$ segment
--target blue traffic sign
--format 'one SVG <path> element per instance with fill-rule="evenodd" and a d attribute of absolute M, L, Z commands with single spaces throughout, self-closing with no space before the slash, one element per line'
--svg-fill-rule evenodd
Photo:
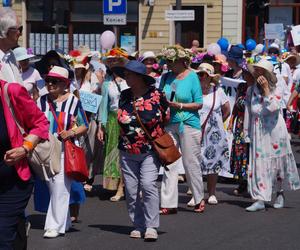
<path fill-rule="evenodd" d="M 12 5 L 12 0 L 3 0 L 2 3 L 3 7 L 11 7 Z"/>
<path fill-rule="evenodd" d="M 126 14 L 127 12 L 127 0 L 103 0 L 103 13 L 104 15 L 117 14 Z"/>

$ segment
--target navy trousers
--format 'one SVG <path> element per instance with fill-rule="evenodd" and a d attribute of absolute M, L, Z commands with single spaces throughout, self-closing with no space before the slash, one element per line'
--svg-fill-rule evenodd
<path fill-rule="evenodd" d="M 30 198 L 32 192 L 33 186 L 33 182 L 32 180 L 25 182 L 21 180 L 18 176 L 14 167 L 7 166 L 2 162 L 0 162 L 0 249 L 3 250 L 22 249 L 22 250 L 26 249 L 27 242 L 26 238 L 25 229 L 25 221 L 24 212 Z"/>

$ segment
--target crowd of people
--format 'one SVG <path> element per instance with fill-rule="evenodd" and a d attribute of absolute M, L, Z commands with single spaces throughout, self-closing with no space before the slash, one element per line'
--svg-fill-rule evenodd
<path fill-rule="evenodd" d="M 193 208 L 195 213 L 204 213 L 207 204 L 218 205 L 216 190 L 219 175 L 222 171 L 231 173 L 238 183 L 238 187 L 232 191 L 234 195 L 249 193 L 255 202 L 245 210 L 253 212 L 265 209 L 265 203 L 272 201 L 272 194 L 276 193 L 273 207 L 277 209 L 283 208 L 285 203 L 284 190 L 296 190 L 300 188 L 299 176 L 291 145 L 291 132 L 299 133 L 297 98 L 300 92 L 300 57 L 295 51 L 283 52 L 276 42 L 265 48 L 258 44 L 253 51 L 246 51 L 242 45 L 230 45 L 226 49 L 214 46 L 214 50 L 200 51 L 198 42 L 194 40 L 192 48 L 187 49 L 177 45 L 164 47 L 157 55 L 152 51 L 129 55 L 123 48 L 113 48 L 102 55 L 83 45 L 68 53 L 58 50 L 50 50 L 39 61 L 28 49 L 18 46 L 18 40 L 22 33 L 22 29 L 13 10 L 0 9 L 0 141 L 0 249 L 22 249 L 26 243 L 26 207 L 33 189 L 35 210 L 46 213 L 44 238 L 55 238 L 66 233 L 71 226 L 78 221 L 80 206 L 86 199 L 85 192 L 91 192 L 96 174 L 103 173 L 103 188 L 115 192 L 110 201 L 116 202 L 126 198 L 128 212 L 134 228 L 129 237 L 155 241 L 158 237 L 159 215 L 177 214 L 178 210 L 178 176 L 184 172 L 192 198 L 187 205 Z M 34 172 L 26 159 L 40 142 L 49 139 L 50 133 L 61 142 L 69 140 L 84 148 L 89 176 L 83 182 L 66 174 L 66 148 L 62 145 L 59 154 L 60 164 L 58 173 L 46 179 L 39 178 Z M 164 167 L 160 191 L 157 185 L 159 170 L 162 165 L 154 147 L 154 142 L 166 133 L 170 135 L 181 154 L 181 158 Z M 86 110 L 82 101 L 81 92 L 102 96 L 96 111 Z M 234 105 L 230 104 L 222 83 L 225 78 L 235 80 L 237 92 Z M 207 180 L 207 196 L 204 189 L 203 175 Z M 20 126 L 26 132 L 21 133 Z"/>

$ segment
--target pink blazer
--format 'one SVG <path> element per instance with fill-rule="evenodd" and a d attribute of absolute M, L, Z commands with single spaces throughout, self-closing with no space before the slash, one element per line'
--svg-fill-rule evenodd
<path fill-rule="evenodd" d="M 10 83 L 8 89 L 8 95 L 10 99 L 16 117 L 19 123 L 24 129 L 27 134 L 32 134 L 37 136 L 43 139 L 48 139 L 49 129 L 49 123 L 43 112 L 39 109 L 24 87 L 17 83 Z M 8 133 L 10 140 L 12 148 L 19 147 L 23 145 L 23 137 L 17 126 L 13 117 L 5 100 L 5 98 L 2 92 L 3 86 L 7 83 L 1 80 L 0 81 L 1 95 L 1 99 L 3 107 Z M 28 181 L 31 175 L 29 167 L 26 158 L 18 162 L 15 167 L 20 178 L 24 181 Z"/>

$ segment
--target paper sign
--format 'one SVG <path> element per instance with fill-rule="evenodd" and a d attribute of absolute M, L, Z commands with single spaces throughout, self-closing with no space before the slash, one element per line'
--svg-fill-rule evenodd
<path fill-rule="evenodd" d="M 292 27 L 291 33 L 293 40 L 294 45 L 296 46 L 300 45 L 300 25 L 299 25 Z"/>
<path fill-rule="evenodd" d="M 284 34 L 284 28 L 282 23 L 278 23 L 266 24 L 266 22 L 264 27 L 265 29 L 265 39 L 281 39 Z"/>
<path fill-rule="evenodd" d="M 97 113 L 99 108 L 102 97 L 103 96 L 91 93 L 84 91 L 79 91 L 80 95 L 80 100 L 82 104 L 83 109 L 86 111 L 93 113 Z"/>
<path fill-rule="evenodd" d="M 166 10 L 165 13 L 165 20 L 170 21 L 194 21 L 195 19 L 195 10 Z"/>

